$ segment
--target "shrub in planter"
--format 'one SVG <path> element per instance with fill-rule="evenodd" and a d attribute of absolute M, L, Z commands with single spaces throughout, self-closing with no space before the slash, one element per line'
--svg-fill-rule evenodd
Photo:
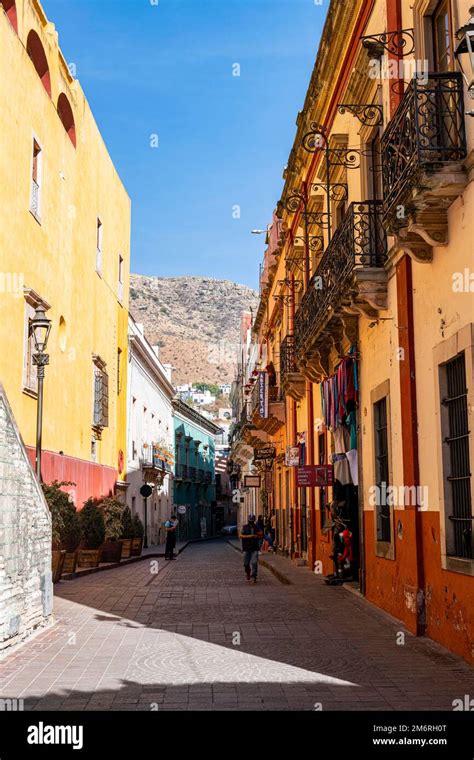
<path fill-rule="evenodd" d="M 76 551 L 81 541 L 82 534 L 80 518 L 74 504 L 69 503 L 63 512 L 63 526 L 61 530 L 61 546 L 66 551 L 62 573 L 71 573 L 75 572 L 77 559 L 77 555 Z"/>
<path fill-rule="evenodd" d="M 100 557 L 100 547 L 104 540 L 105 534 L 104 516 L 97 499 L 89 498 L 85 503 L 79 514 L 81 527 L 82 537 L 81 548 L 78 553 L 78 564 L 83 567 L 97 567 Z"/>
<path fill-rule="evenodd" d="M 66 555 L 64 544 L 64 532 L 65 532 L 69 514 L 72 509 L 75 513 L 75 506 L 70 500 L 70 495 L 62 489 L 65 486 L 75 485 L 75 483 L 68 481 L 59 481 L 55 480 L 49 484 L 42 484 L 43 491 L 51 513 L 52 525 L 52 574 L 54 583 L 59 581 L 62 573 Z"/>
<path fill-rule="evenodd" d="M 133 518 L 133 529 L 132 552 L 131 550 L 132 556 L 139 556 L 141 553 L 143 544 L 144 528 L 143 524 L 138 515 L 134 513 Z"/>
<path fill-rule="evenodd" d="M 105 540 L 101 547 L 101 562 L 116 562 L 120 561 L 122 553 L 122 543 L 118 540 L 122 533 L 123 528 L 122 523 L 122 517 L 124 509 L 123 503 L 114 497 L 107 497 L 102 501 L 101 506 L 104 518 L 105 530 Z"/>
<path fill-rule="evenodd" d="M 76 484 L 68 481 L 59 481 L 55 480 L 48 484 L 42 484 L 43 491 L 51 513 L 52 523 L 52 540 L 54 549 L 59 549 L 61 542 L 61 532 L 64 526 L 64 512 L 71 506 L 70 495 L 61 488 L 64 486 L 70 486 Z"/>
<path fill-rule="evenodd" d="M 127 505 L 122 512 L 122 528 L 120 541 L 122 545 L 122 553 L 121 557 L 124 559 L 131 557 L 132 543 L 134 535 L 134 529 L 131 511 Z"/>

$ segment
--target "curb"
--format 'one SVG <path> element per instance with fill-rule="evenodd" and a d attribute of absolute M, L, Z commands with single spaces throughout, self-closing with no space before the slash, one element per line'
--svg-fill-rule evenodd
<path fill-rule="evenodd" d="M 260 555 L 258 560 L 260 565 L 265 568 L 269 570 L 281 583 L 285 585 L 293 585 L 292 581 L 272 564 L 273 563 L 269 562 Z M 236 551 L 242 555 L 242 549 L 233 542 L 231 540 L 227 540 L 227 544 Z"/>
<path fill-rule="evenodd" d="M 155 552 L 149 552 L 136 557 L 131 557 L 117 562 L 104 564 L 95 568 L 87 568 L 81 571 L 62 575 L 60 581 L 65 580 L 74 580 L 89 575 L 126 566 L 145 560 L 157 558 L 164 558 L 165 554 L 162 552 L 157 551 Z M 192 542 L 188 541 L 177 551 L 177 555 L 181 554 L 184 550 Z"/>

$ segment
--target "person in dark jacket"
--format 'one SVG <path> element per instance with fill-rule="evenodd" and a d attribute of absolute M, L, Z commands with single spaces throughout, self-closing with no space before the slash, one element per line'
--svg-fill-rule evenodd
<path fill-rule="evenodd" d="M 256 517 L 252 513 L 248 518 L 248 523 L 244 525 L 240 534 L 240 538 L 242 542 L 243 557 L 244 567 L 248 583 L 252 580 L 255 585 L 257 579 L 258 561 L 259 545 L 260 541 L 263 537 L 263 532 L 256 524 Z"/>
<path fill-rule="evenodd" d="M 165 560 L 175 560 L 174 551 L 176 544 L 176 532 L 178 521 L 176 515 L 173 514 L 168 521 L 165 522 L 166 537 L 165 554 Z"/>

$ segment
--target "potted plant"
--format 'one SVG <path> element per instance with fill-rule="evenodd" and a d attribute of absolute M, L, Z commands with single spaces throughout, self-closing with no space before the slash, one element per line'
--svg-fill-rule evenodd
<path fill-rule="evenodd" d="M 56 480 L 49 484 L 42 484 L 43 491 L 51 513 L 52 523 L 52 571 L 53 583 L 57 583 L 60 579 L 63 569 L 66 554 L 66 550 L 62 546 L 62 533 L 65 524 L 64 519 L 65 512 L 71 506 L 70 495 L 62 489 L 65 486 L 76 485 L 68 481 L 58 481 Z"/>
<path fill-rule="evenodd" d="M 137 514 L 134 514 L 132 524 L 133 522 L 133 532 L 132 547 L 131 552 L 132 556 L 140 556 L 142 551 L 144 531 L 144 527 L 142 522 Z"/>
<path fill-rule="evenodd" d="M 122 519 L 121 536 L 119 540 L 122 545 L 122 550 L 121 559 L 127 559 L 131 557 L 132 542 L 134 535 L 134 530 L 132 516 L 130 509 L 127 505 L 123 510 L 122 515 Z"/>
<path fill-rule="evenodd" d="M 80 567 L 98 567 L 100 556 L 100 547 L 104 541 L 105 533 L 104 517 L 99 505 L 100 503 L 97 499 L 89 498 L 85 503 L 79 514 L 82 534 L 81 547 L 78 552 L 77 563 Z"/>
<path fill-rule="evenodd" d="M 122 516 L 124 509 L 123 503 L 115 497 L 106 497 L 101 504 L 101 508 L 103 513 L 105 529 L 105 540 L 101 547 L 101 553 L 100 562 L 119 562 L 121 558 L 123 546 L 122 542 L 118 540 L 121 536 L 122 532 Z"/>
<path fill-rule="evenodd" d="M 79 515 L 74 504 L 75 503 L 69 502 L 63 511 L 63 526 L 61 530 L 61 547 L 66 551 L 62 573 L 74 573 L 76 569 L 77 557 L 77 549 L 81 541 L 81 523 Z"/>

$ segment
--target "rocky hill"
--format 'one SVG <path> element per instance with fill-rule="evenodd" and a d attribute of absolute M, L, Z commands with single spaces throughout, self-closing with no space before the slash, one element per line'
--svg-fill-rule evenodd
<path fill-rule="evenodd" d="M 132 274 L 130 288 L 130 310 L 136 321 L 144 324 L 146 335 L 151 344 L 160 346 L 160 359 L 165 363 L 170 363 L 176 368 L 173 372 L 173 384 L 177 385 L 189 382 L 230 382 L 234 377 L 240 326 L 241 311 L 251 308 L 255 311 L 258 303 L 258 293 L 246 286 L 227 281 L 201 277 L 156 277 Z"/>

